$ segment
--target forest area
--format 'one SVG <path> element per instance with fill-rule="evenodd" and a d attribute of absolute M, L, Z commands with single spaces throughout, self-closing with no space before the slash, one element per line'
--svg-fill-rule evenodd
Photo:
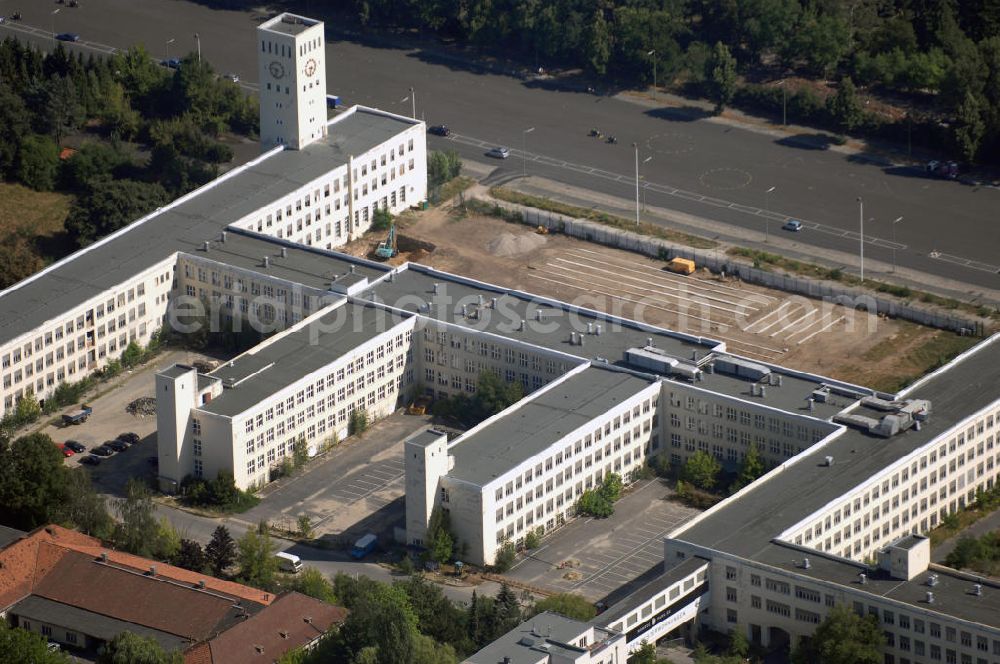
<path fill-rule="evenodd" d="M 40 238 L 38 226 L 4 207 L 0 229 L 0 290 L 39 270 L 44 264 L 104 236 L 218 176 L 218 166 L 233 159 L 232 148 L 218 140 L 226 131 L 254 137 L 258 129 L 258 103 L 235 84 L 216 75 L 210 65 L 190 56 L 174 71 L 162 66 L 141 47 L 134 47 L 107 58 L 68 53 L 60 44 L 49 54 L 8 38 L 0 43 L 0 175 L 6 199 L 30 208 L 42 198 L 30 192 L 53 192 L 66 201 L 65 220 L 52 238 Z"/>
<path fill-rule="evenodd" d="M 684 93 L 710 97 L 719 111 L 729 105 L 781 117 L 784 109 L 788 121 L 928 148 L 968 162 L 1000 163 L 1000 0 L 350 0 L 344 17 L 372 31 L 416 30 L 487 54 L 508 56 L 534 68 L 578 68 L 607 87 L 651 85 L 655 69 L 659 85 Z"/>

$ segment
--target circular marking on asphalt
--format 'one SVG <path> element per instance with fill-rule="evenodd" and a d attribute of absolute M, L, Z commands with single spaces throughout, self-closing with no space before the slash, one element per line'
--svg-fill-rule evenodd
<path fill-rule="evenodd" d="M 707 171 L 699 177 L 699 181 L 704 187 L 717 190 L 731 190 L 742 189 L 749 185 L 752 180 L 752 175 L 745 170 L 733 168 L 720 168 Z"/>
<path fill-rule="evenodd" d="M 677 155 L 687 153 L 694 150 L 694 142 L 690 135 L 678 132 L 665 132 L 667 133 L 655 134 L 647 139 L 645 145 L 648 150 L 656 154 L 667 155 Z"/>

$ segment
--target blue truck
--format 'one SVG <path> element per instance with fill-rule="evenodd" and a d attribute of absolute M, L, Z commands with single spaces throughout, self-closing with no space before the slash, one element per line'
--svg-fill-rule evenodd
<path fill-rule="evenodd" d="M 63 414 L 62 418 L 64 425 L 73 425 L 80 424 L 86 421 L 93 411 L 91 407 L 85 404 L 83 404 L 80 409 Z"/>
<path fill-rule="evenodd" d="M 368 533 L 356 541 L 350 553 L 351 556 L 356 559 L 361 559 L 373 551 L 377 545 L 377 535 L 370 533 Z"/>

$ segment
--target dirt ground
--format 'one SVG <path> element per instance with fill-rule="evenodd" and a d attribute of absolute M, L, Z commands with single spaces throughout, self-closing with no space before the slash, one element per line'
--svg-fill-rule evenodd
<path fill-rule="evenodd" d="M 882 389 L 899 384 L 899 376 L 913 377 L 923 372 L 896 352 L 880 352 L 900 339 L 910 349 L 932 342 L 939 332 L 835 305 L 757 286 L 701 271 L 687 277 L 666 272 L 661 261 L 559 235 L 539 235 L 529 227 L 484 216 L 461 216 L 445 209 L 434 208 L 407 216 L 400 226 L 401 254 L 391 261 L 395 265 L 409 260 L 492 283 L 570 301 L 586 297 L 587 305 L 654 325 L 717 339 L 739 354 Z M 369 255 L 381 237 L 369 236 L 346 248 L 349 253 Z M 407 237 L 435 245 L 432 250 L 405 251 Z"/>

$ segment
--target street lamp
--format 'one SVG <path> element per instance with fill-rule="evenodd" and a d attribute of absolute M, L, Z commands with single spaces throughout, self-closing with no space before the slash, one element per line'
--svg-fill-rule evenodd
<path fill-rule="evenodd" d="M 635 157 L 635 217 L 637 228 L 640 223 L 640 200 L 639 175 L 638 144 L 634 142 L 633 145 Z"/>
<path fill-rule="evenodd" d="M 782 89 L 783 109 L 783 121 L 782 123 L 783 127 L 787 127 L 787 89 L 785 85 L 785 80 L 783 79 L 779 84 Z"/>
<path fill-rule="evenodd" d="M 862 196 L 856 197 L 859 205 L 860 246 L 860 279 L 863 284 L 864 278 L 864 227 L 863 204 Z"/>
<path fill-rule="evenodd" d="M 895 229 L 897 224 L 903 220 L 902 215 L 892 222 L 892 272 L 895 273 L 896 271 L 896 233 Z"/>
<path fill-rule="evenodd" d="M 653 72 L 653 100 L 656 100 L 657 85 L 656 64 L 656 50 L 654 49 L 647 52 L 647 56 L 652 56 Z"/>
<path fill-rule="evenodd" d="M 645 181 L 644 177 L 640 177 L 644 180 L 642 187 L 642 210 L 645 211 L 646 209 L 646 190 L 648 187 L 648 181 Z M 645 164 L 649 162 L 653 159 L 652 155 L 643 160 L 641 164 Z"/>
<path fill-rule="evenodd" d="M 769 242 L 769 201 L 770 195 L 776 188 L 776 186 L 772 186 L 765 191 L 765 196 L 766 200 L 765 205 L 765 243 Z"/>
<path fill-rule="evenodd" d="M 201 57 L 201 47 L 200 36 L 198 33 L 194 33 L 194 38 L 197 43 L 197 50 L 198 62 L 200 63 L 202 58 Z"/>
<path fill-rule="evenodd" d="M 170 44 L 171 44 L 175 42 L 175 38 L 171 38 L 165 42 L 166 54 L 166 58 L 168 62 L 170 59 L 169 51 L 170 49 Z"/>
<path fill-rule="evenodd" d="M 416 118 L 415 101 L 415 92 L 413 87 L 409 88 L 411 102 L 412 106 L 412 113 L 411 117 L 414 119 Z"/>
<path fill-rule="evenodd" d="M 53 48 L 55 48 L 56 44 L 55 19 L 55 15 L 59 13 L 62 8 L 57 8 L 51 12 L 52 22 L 52 38 Z"/>
<path fill-rule="evenodd" d="M 522 155 L 523 177 L 526 177 L 526 136 L 536 129 L 532 127 L 522 131 Z"/>

